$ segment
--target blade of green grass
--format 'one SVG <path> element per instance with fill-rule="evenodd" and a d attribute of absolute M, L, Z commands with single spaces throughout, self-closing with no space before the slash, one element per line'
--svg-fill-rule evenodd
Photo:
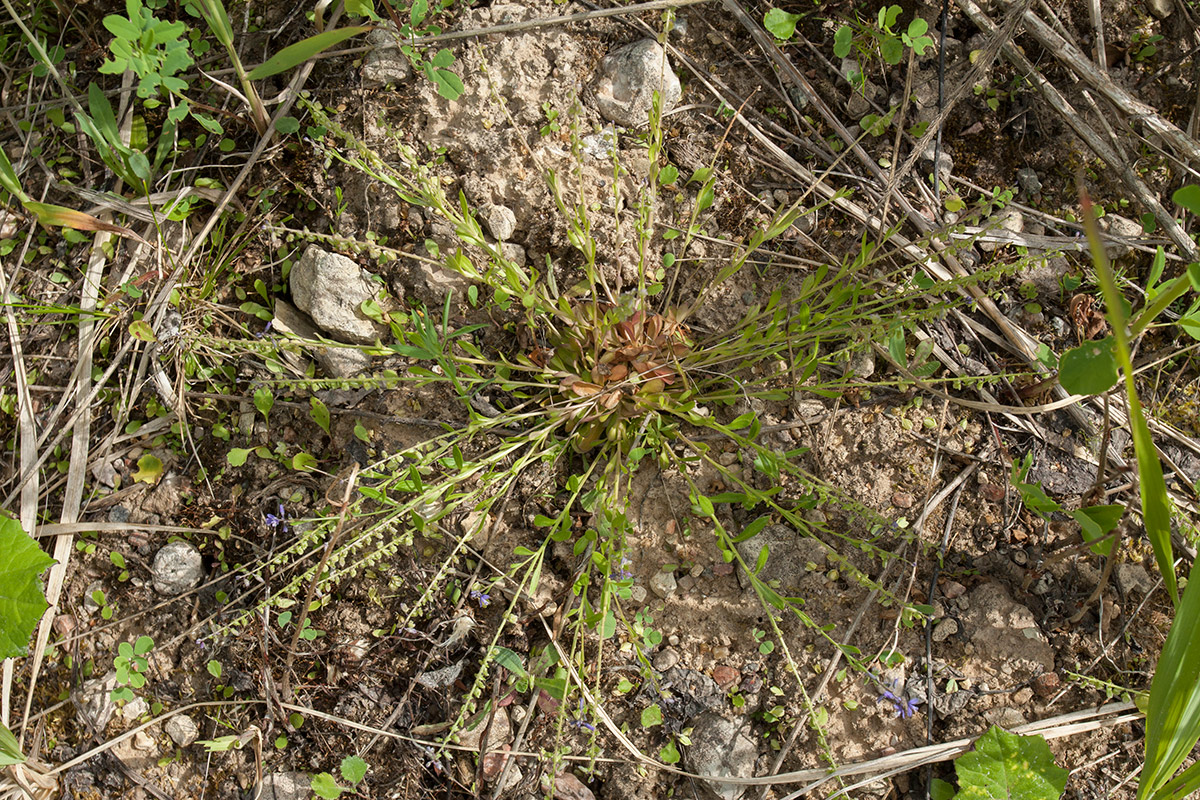
<path fill-rule="evenodd" d="M 1121 295 L 1105 253 L 1087 193 L 1081 192 L 1083 215 L 1093 261 L 1105 298 L 1109 320 L 1113 329 L 1116 359 L 1124 377 L 1129 407 L 1129 417 L 1137 461 L 1144 524 L 1165 586 L 1172 602 L 1178 605 L 1179 599 L 1171 541 L 1170 508 L 1161 466 L 1136 390 L 1126 318 Z"/>
<path fill-rule="evenodd" d="M 1137 796 L 1138 800 L 1179 796 L 1175 791 L 1183 785 L 1194 785 L 1200 776 L 1191 768 L 1174 781 L 1168 782 L 1190 753 L 1200 737 L 1200 647 L 1196 646 L 1200 638 L 1200 571 L 1194 566 L 1156 668 L 1151 687 L 1146 719 L 1145 763 L 1140 776 Z"/>
<path fill-rule="evenodd" d="M 282 49 L 262 64 L 249 72 L 247 76 L 251 81 L 267 77 L 283 72 L 301 64 L 323 51 L 349 38 L 373 29 L 369 26 L 349 26 L 314 35 Z"/>

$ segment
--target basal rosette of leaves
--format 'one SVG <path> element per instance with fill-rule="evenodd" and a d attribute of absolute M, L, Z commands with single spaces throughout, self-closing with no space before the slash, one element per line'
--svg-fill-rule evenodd
<path fill-rule="evenodd" d="M 529 355 L 530 362 L 544 368 L 543 379 L 558 385 L 547 404 L 554 416 L 565 419 L 567 429 L 573 433 L 572 444 L 580 452 L 591 450 L 603 436 L 629 450 L 629 422 L 682 397 L 687 385 L 681 360 L 691 353 L 692 344 L 687 327 L 676 319 L 674 312 L 659 314 L 604 302 L 585 302 L 574 305 L 575 320 L 546 348 L 538 348 Z"/>

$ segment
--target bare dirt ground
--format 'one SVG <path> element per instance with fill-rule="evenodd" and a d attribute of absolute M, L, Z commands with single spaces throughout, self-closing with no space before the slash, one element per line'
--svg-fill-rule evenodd
<path fill-rule="evenodd" d="M 268 148 L 238 196 L 242 215 L 219 228 L 226 265 L 211 294 L 181 304 L 181 335 L 138 368 L 136 359 L 95 398 L 86 492 L 27 727 L 66 797 L 297 798 L 310 796 L 312 780 L 357 754 L 370 768 L 352 791 L 363 797 L 782 798 L 814 781 L 809 775 L 744 787 L 678 773 L 766 776 L 847 765 L 1123 701 L 1147 686 L 1171 619 L 1127 474 L 1107 472 L 1108 502 L 1127 504 L 1120 561 L 1108 577 L 1065 513 L 1044 519 L 1023 506 L 1009 479 L 1012 462 L 1032 453 L 1030 478 L 1071 509 L 1095 484 L 1101 405 L 1082 407 L 1090 432 L 1062 409 L 1025 416 L 964 406 L 913 386 L 863 339 L 838 393 L 734 404 L 729 416 L 755 411 L 769 441 L 830 487 L 827 501 L 808 511 L 818 537 L 775 522 L 739 551 L 751 564 L 770 545 L 762 577 L 802 604 L 776 621 L 689 506 L 689 480 L 714 493 L 732 489 L 714 469 L 682 473 L 646 462 L 629 486 L 631 591 L 614 637 L 563 639 L 563 649 L 588 653 L 590 698 L 563 701 L 493 666 L 476 711 L 456 726 L 488 646 L 503 646 L 531 668 L 559 628 L 579 559 L 569 539 L 551 548 L 537 595 L 523 599 L 490 580 L 543 539 L 534 517 L 551 512 L 564 478 L 583 462 L 524 472 L 483 533 L 460 547 L 472 510 L 463 507 L 320 595 L 298 647 L 267 601 L 323 556 L 320 542 L 290 548 L 320 520 L 335 520 L 348 473 L 470 419 L 463 402 L 441 386 L 381 385 L 363 377 L 412 366 L 402 355 L 375 355 L 358 378 L 335 379 L 328 361 L 271 350 L 293 290 L 283 276 L 314 243 L 367 269 L 386 308 L 439 307 L 449 290 L 454 325 L 487 325 L 476 340 L 493 350 L 528 348 L 504 316 L 467 299 L 468 281 L 435 265 L 349 248 L 357 240 L 420 255 L 455 248 L 454 231 L 361 171 L 332 158 L 304 130 Z M 1067 62 L 1016 24 L 1012 36 L 992 36 L 960 7 L 949 10 L 942 65 L 936 47 L 893 66 L 861 56 L 857 71 L 832 53 L 837 20 L 876 12 L 853 4 L 780 4 L 800 16 L 796 36 L 777 50 L 809 83 L 799 88 L 720 1 L 677 8 L 670 58 L 683 90 L 663 122 L 665 154 L 684 176 L 715 161 L 716 198 L 676 299 L 686 304 L 711 281 L 736 241 L 781 207 L 814 192 L 795 167 L 854 191 L 853 200 L 909 237 L 958 225 L 961 263 L 991 276 L 979 284 L 999 315 L 1057 354 L 1078 342 L 1070 296 L 1096 288 L 1078 238 L 1077 173 L 1104 209 L 1114 257 L 1131 286 L 1145 280 L 1154 247 L 1170 241 L 1137 221 L 1148 209 L 1048 103 L 1032 76 L 992 47 L 1013 41 L 1091 126 L 1111 137 L 1151 194 L 1165 204 L 1182 174 L 1167 145 L 1076 80 Z M 618 161 L 627 198 L 645 181 L 645 135 L 613 125 L 598 111 L 595 86 L 605 53 L 662 31 L 662 11 L 556 23 L 591 6 L 532 0 L 456 5 L 439 18 L 450 32 L 545 20 L 545 25 L 476 35 L 449 43 L 466 92 L 449 102 L 421 74 L 386 73 L 376 53 L 353 52 L 318 61 L 304 89 L 344 127 L 389 161 L 402 145 L 416 146 L 449 191 L 487 214 L 499 206 L 513 257 L 560 272 L 579 266 L 544 174 L 576 170 L 601 197 Z M 1162 1 L 1105 7 L 1106 79 L 1194 136 L 1197 105 L 1196 6 Z M 696 332 L 719 331 L 776 288 L 793 292 L 818 263 L 836 263 L 880 232 L 830 207 L 773 242 L 770 255 L 710 293 L 693 322 Z M 990 386 L 993 406 L 1048 404 L 1021 351 L 978 301 L 924 326 L 958 375 L 1004 375 Z M 1173 482 L 1185 538 L 1198 479 L 1193 362 L 1176 327 L 1146 335 L 1139 363 L 1171 359 L 1143 377 L 1147 407 L 1180 431 L 1160 443 L 1180 468 Z M 1111 719 L 1049 741 L 1071 798 L 1132 797 L 1141 756 L 1141 722 Z M 78 360 L 78 338 L 51 309 L 11 308 L 23 354 L 5 362 L 5 396 L 15 393 L 14 365 L 23 358 L 40 427 Z M 48 236 L 12 289 L 45 305 L 77 303 L 87 248 Z M 954 778 L 945 760 L 850 788 L 853 798 L 925 798 L 929 777 Z M 112 703 L 117 646 L 146 634 L 155 642 L 135 701 Z M 596 216 L 600 268 L 614 279 L 636 261 L 633 226 Z M 164 592 L 160 550 L 177 538 L 201 553 L 199 585 Z M 118 242 L 109 291 L 171 262 L 125 241 Z M 41 524 L 59 520 L 70 439 L 41 471 Z M 1096 43 L 1085 2 L 1054 3 L 1055 29 L 1089 55 Z M 927 124 L 940 118 L 943 187 L 932 193 L 933 153 L 900 172 Z M 6 493 L 17 488 L 23 442 L 16 412 L 1 417 L 9 452 Z M 662 218 L 687 218 L 695 185 L 660 192 Z M 941 7 L 904 3 L 901 18 L 924 17 L 938 42 Z M 719 463 L 752 473 L 747 453 L 717 441 Z M 17 661 L 13 711 L 19 721 L 31 664 Z M 881 136 L 861 135 L 865 116 L 899 110 Z M 175 409 L 148 382 L 159 367 L 181 402 Z M 238 737 L 239 747 L 208 754 L 197 738 Z M 1117 426 L 1109 448 L 1133 464 L 1129 437 Z M 197 214 L 167 232 L 187 242 L 206 216 Z M 751 518 L 728 503 L 718 517 L 734 531 Z M 260 9 L 262 31 L 285 22 L 287 8 Z M 811 790 L 822 798 L 864 779 L 859 774 Z M 672 741 L 684 756 L 673 768 L 655 768 Z M 239 137 L 230 164 L 258 141 L 251 130 Z M 311 395 L 332 412 L 326 427 L 313 419 Z M 255 389 L 271 386 L 270 413 L 255 407 Z M 317 471 L 292 469 L 297 452 L 314 456 Z M 981 394 L 946 381 L 942 389 L 977 402 Z M 986 241 L 997 226 L 1013 232 L 1015 243 Z M 768 5 L 749 3 L 744 8 L 760 24 Z M 982 11 L 1003 26 L 1007 5 Z M 141 480 L 148 453 L 162 464 Z M 905 609 L 930 605 L 929 623 Z M 850 130 L 851 147 L 823 111 Z M 987 203 L 1007 191 L 1006 211 Z"/>

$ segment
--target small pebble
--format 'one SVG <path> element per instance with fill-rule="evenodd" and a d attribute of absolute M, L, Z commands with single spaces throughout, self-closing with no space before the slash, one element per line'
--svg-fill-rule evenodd
<path fill-rule="evenodd" d="M 740 684 L 740 688 L 743 693 L 750 695 L 758 693 L 762 689 L 763 683 L 763 678 L 756 674 L 745 676 Z"/>
<path fill-rule="evenodd" d="M 630 597 L 631 601 L 637 604 L 642 604 L 645 600 L 647 595 L 647 591 L 645 587 L 640 585 L 633 585 L 630 589 Z"/>
<path fill-rule="evenodd" d="M 677 582 L 673 573 L 660 571 L 650 578 L 649 582 L 650 590 L 657 596 L 664 599 L 669 597 L 677 590 Z"/>
<path fill-rule="evenodd" d="M 892 499 L 893 506 L 902 509 L 907 509 L 912 507 L 916 501 L 911 493 L 898 491 L 893 494 Z"/>
<path fill-rule="evenodd" d="M 941 587 L 943 596 L 952 600 L 961 596 L 966 592 L 966 587 L 962 584 L 955 581 L 949 580 Z"/>
<path fill-rule="evenodd" d="M 704 566 L 700 564 L 696 564 L 691 567 L 689 574 L 692 578 L 699 578 L 703 574 L 704 570 Z"/>
<path fill-rule="evenodd" d="M 931 637 L 934 642 L 943 642 L 958 632 L 959 628 L 958 622 L 952 618 L 945 618 L 938 623 L 934 628 L 932 632 Z"/>
<path fill-rule="evenodd" d="M 1043 699 L 1047 699 L 1059 690 L 1060 684 L 1059 676 L 1053 672 L 1047 672 L 1035 677 L 1032 682 L 1032 688 L 1039 698 Z"/>
<path fill-rule="evenodd" d="M 180 747 L 186 748 L 196 741 L 199 735 L 198 726 L 192 718 L 184 714 L 177 714 L 169 719 L 164 726 L 165 730 L 175 744 Z"/>
<path fill-rule="evenodd" d="M 719 645 L 713 648 L 712 653 L 713 657 L 720 660 L 728 658 L 730 655 L 730 647 L 723 645 Z"/>
<path fill-rule="evenodd" d="M 713 566 L 713 575 L 721 577 L 732 575 L 734 571 L 734 566 L 729 563 L 721 562 Z"/>
<path fill-rule="evenodd" d="M 719 665 L 713 668 L 712 675 L 714 681 L 723 689 L 733 685 L 741 678 L 740 673 L 734 668 L 724 665 Z"/>
<path fill-rule="evenodd" d="M 681 639 L 677 634 L 671 634 L 667 640 L 669 645 L 674 646 L 679 646 Z"/>
<path fill-rule="evenodd" d="M 1006 487 L 991 483 L 986 483 L 980 486 L 980 492 L 985 499 L 992 502 L 1002 502 L 1006 495 Z"/>
<path fill-rule="evenodd" d="M 656 671 L 663 672 L 676 666 L 680 660 L 680 655 L 674 648 L 666 647 L 655 654 L 651 662 Z"/>

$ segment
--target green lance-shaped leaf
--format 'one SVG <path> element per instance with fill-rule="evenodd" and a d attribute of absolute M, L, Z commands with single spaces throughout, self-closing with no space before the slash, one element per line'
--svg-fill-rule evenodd
<path fill-rule="evenodd" d="M 1139 780 L 1138 799 L 1163 796 L 1158 792 L 1182 764 L 1200 738 L 1200 650 L 1195 646 L 1200 633 L 1200 572 L 1194 566 L 1158 662 L 1151 686 L 1146 720 L 1145 761 Z"/>
<path fill-rule="evenodd" d="M 251 80 L 257 80 L 292 69 L 327 49 L 351 37 L 371 30 L 371 26 L 350 26 L 320 33 L 284 48 L 275 54 L 265 62 L 249 72 L 247 77 Z"/>

